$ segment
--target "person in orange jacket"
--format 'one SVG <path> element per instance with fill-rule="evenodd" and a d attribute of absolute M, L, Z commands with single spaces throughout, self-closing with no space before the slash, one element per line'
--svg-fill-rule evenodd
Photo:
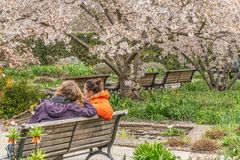
<path fill-rule="evenodd" d="M 102 118 L 106 120 L 111 120 L 112 118 L 113 113 L 113 109 L 109 101 L 110 95 L 108 91 L 107 90 L 103 90 L 103 83 L 101 79 L 97 79 L 99 80 L 88 80 L 85 84 L 84 88 L 85 98 L 89 100 L 89 102 L 93 105 L 97 112 L 97 115 Z"/>

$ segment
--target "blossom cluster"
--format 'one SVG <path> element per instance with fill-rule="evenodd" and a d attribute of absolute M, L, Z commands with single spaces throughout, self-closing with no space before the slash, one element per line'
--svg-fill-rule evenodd
<path fill-rule="evenodd" d="M 24 50 L 24 56 L 17 52 L 16 48 L 21 44 L 21 40 L 30 37 L 34 39 L 40 38 L 44 40 L 46 44 L 60 40 L 67 42 L 69 41 L 68 33 L 73 33 L 76 28 L 79 17 L 85 15 L 84 21 L 90 26 L 95 27 L 99 37 L 103 43 L 101 45 L 91 48 L 91 52 L 102 59 L 107 59 L 116 66 L 120 71 L 131 54 L 140 53 L 142 48 L 149 44 L 156 44 L 164 50 L 163 56 L 170 54 L 183 54 L 192 60 L 200 59 L 204 60 L 207 56 L 210 61 L 210 66 L 220 66 L 230 59 L 236 57 L 240 49 L 240 4 L 239 0 L 123 0 L 119 1 L 113 0 L 24 0 L 1 0 L 0 5 L 0 51 L 10 60 L 12 65 L 21 65 L 24 59 L 33 63 L 39 62 L 32 56 L 31 50 Z"/>

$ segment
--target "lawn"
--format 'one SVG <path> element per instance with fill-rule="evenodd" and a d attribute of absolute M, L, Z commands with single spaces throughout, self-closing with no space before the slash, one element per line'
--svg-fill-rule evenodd
<path fill-rule="evenodd" d="M 126 120 L 141 120 L 156 121 L 171 120 L 192 121 L 201 124 L 217 124 L 240 123 L 240 98 L 239 83 L 236 84 L 233 89 L 223 92 L 213 90 L 209 90 L 206 85 L 202 80 L 198 80 L 193 82 L 189 84 L 186 84 L 180 88 L 176 89 L 169 89 L 141 90 L 141 98 L 138 102 L 128 98 L 122 99 L 116 94 L 112 94 L 111 101 L 116 110 L 127 109 L 129 110 L 129 114 Z"/>
<path fill-rule="evenodd" d="M 211 130 L 202 135 L 204 139 L 198 142 L 194 142 L 192 145 L 198 145 L 198 143 L 208 143 L 216 145 L 217 149 L 222 151 L 226 155 L 239 155 L 240 150 L 238 145 L 240 142 L 240 131 L 239 127 L 240 119 L 240 82 L 237 82 L 232 89 L 224 92 L 213 90 L 209 90 L 205 82 L 201 79 L 200 75 L 196 73 L 192 82 L 192 83 L 185 84 L 181 87 L 176 89 L 168 88 L 163 89 L 141 90 L 139 100 L 135 100 L 128 98 L 122 98 L 116 93 L 111 93 L 111 97 L 110 100 L 115 110 L 121 110 L 128 109 L 129 115 L 124 117 L 124 121 L 131 121 L 136 122 L 140 121 L 145 122 L 156 122 L 167 123 L 173 121 L 190 121 L 199 124 L 206 124 L 215 126 Z M 18 114 L 30 108 L 30 106 L 35 105 L 45 96 L 42 91 L 46 88 L 50 88 L 57 87 L 62 81 L 58 78 L 65 76 L 80 76 L 93 74 L 93 68 L 82 64 L 76 64 L 74 65 L 60 66 L 56 65 L 50 66 L 31 66 L 19 71 L 7 68 L 4 71 L 7 76 L 1 79 L 0 84 L 1 90 L 4 90 L 5 94 L 1 99 L 0 108 L 0 117 L 6 119 Z M 40 77 L 50 77 L 51 81 L 47 78 L 36 81 L 36 79 Z M 113 75 L 110 79 L 112 81 L 116 81 L 116 76 Z M 172 138 L 173 142 L 175 143 L 176 139 Z M 196 151 L 199 151 L 197 147 Z"/>

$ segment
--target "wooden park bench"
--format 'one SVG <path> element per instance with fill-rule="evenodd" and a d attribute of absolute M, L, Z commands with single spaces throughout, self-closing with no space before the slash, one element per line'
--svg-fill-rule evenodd
<path fill-rule="evenodd" d="M 151 88 L 155 87 L 154 86 L 155 81 L 156 77 L 159 73 L 157 72 L 151 72 L 149 73 L 144 73 L 146 74 L 142 77 L 141 77 L 139 82 L 140 86 L 148 89 Z"/>
<path fill-rule="evenodd" d="M 165 85 L 178 84 L 182 85 L 184 83 L 191 82 L 195 71 L 197 70 L 193 69 L 185 69 L 183 70 L 173 70 L 166 72 L 166 73 L 162 81 L 158 82 L 157 80 L 154 84 L 154 86 L 159 87 L 165 87 Z"/>
<path fill-rule="evenodd" d="M 78 82 L 79 87 L 82 88 L 83 88 L 86 81 L 91 80 L 96 80 L 100 78 L 102 79 L 103 83 L 104 86 L 102 87 L 105 87 L 107 79 L 110 75 L 106 74 L 104 75 L 93 75 L 89 76 L 73 77 L 66 77 L 61 79 L 64 80 L 74 80 L 77 84 Z"/>
<path fill-rule="evenodd" d="M 148 89 L 154 87 L 154 84 L 156 77 L 159 73 L 157 72 L 148 72 L 150 73 L 145 73 L 145 75 L 144 76 L 140 78 L 139 82 L 140 86 Z M 116 91 L 120 89 L 120 85 L 119 82 L 115 84 L 108 84 L 106 85 L 106 89 L 110 90 L 111 91 Z"/>
<path fill-rule="evenodd" d="M 47 159 L 61 160 L 62 159 L 84 154 L 88 154 L 86 160 L 95 155 L 100 154 L 105 156 L 112 160 L 114 160 L 111 154 L 111 148 L 113 144 L 116 137 L 117 131 L 121 117 L 127 114 L 127 111 L 118 111 L 113 113 L 113 119 L 109 121 L 106 121 L 99 117 L 87 118 L 79 117 L 81 118 L 76 118 L 61 120 L 47 122 L 32 124 L 26 124 L 21 126 L 21 139 L 17 143 L 15 147 L 15 152 L 18 157 L 22 157 L 24 158 L 34 151 L 36 145 L 31 143 L 31 137 L 27 133 L 31 127 L 38 126 L 42 127 L 47 135 L 43 136 L 41 140 L 40 147 L 45 153 Z M 105 148 L 108 150 L 105 153 L 103 150 L 101 150 Z M 5 159 L 11 159 L 9 157 Z M 83 151 L 87 151 L 83 153 Z"/>

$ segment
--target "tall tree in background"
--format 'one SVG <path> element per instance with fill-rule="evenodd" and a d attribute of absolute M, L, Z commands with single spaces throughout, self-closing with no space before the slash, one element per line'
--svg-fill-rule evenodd
<path fill-rule="evenodd" d="M 19 65 L 25 63 L 26 61 L 31 62 L 36 62 L 37 60 L 32 56 L 31 51 L 26 49 L 20 41 L 26 38 L 43 39 L 47 44 L 55 41 L 56 40 L 64 40 L 66 43 L 72 38 L 81 45 L 87 48 L 100 59 L 101 59 L 116 73 L 119 78 L 120 84 L 120 91 L 121 95 L 135 98 L 138 97 L 139 88 L 138 80 L 143 74 L 143 70 L 140 59 L 137 58 L 142 49 L 149 44 L 149 39 L 147 36 L 148 29 L 146 20 L 139 10 L 145 6 L 143 2 L 137 3 L 134 1 L 121 0 L 123 1 L 107 0 L 88 0 L 84 1 L 74 0 L 40 0 L 21 0 L 17 1 L 13 0 L 4 0 L 0 2 L 1 10 L 0 14 L 1 40 L 1 53 L 5 54 L 5 57 L 10 60 L 12 65 Z M 92 48 L 85 42 L 77 38 L 72 30 L 73 26 L 76 26 L 75 22 L 83 12 L 87 15 L 88 23 L 96 28 L 99 37 L 103 44 Z M 18 48 L 25 48 L 23 55 L 18 54 Z"/>
<path fill-rule="evenodd" d="M 224 90 L 230 88 L 240 75 L 240 71 L 235 73 L 233 79 L 229 79 L 229 74 L 232 70 L 233 63 L 237 58 L 240 53 L 240 0 L 175 0 L 161 1 L 155 0 L 149 8 L 149 13 L 152 18 L 152 29 L 155 30 L 156 43 L 164 50 L 164 55 L 175 54 L 179 55 L 180 61 L 184 63 L 187 62 L 193 66 L 199 71 L 211 90 L 212 89 Z M 165 16 L 158 16 L 159 13 Z"/>
<path fill-rule="evenodd" d="M 17 54 L 19 50 L 19 46 L 24 47 L 20 40 L 30 37 L 36 39 L 41 38 L 47 43 L 53 42 L 57 39 L 67 42 L 72 38 L 82 46 L 84 46 L 101 59 L 118 75 L 120 81 L 121 95 L 133 97 L 137 97 L 139 89 L 138 79 L 144 74 L 140 59 L 138 58 L 143 48 L 150 44 L 158 44 L 160 48 L 163 48 L 165 55 L 172 54 L 178 54 L 182 62 L 188 62 L 200 72 L 210 88 L 214 88 L 222 90 L 230 88 L 238 77 L 240 73 L 236 73 L 233 80 L 229 81 L 228 73 L 231 69 L 233 58 L 235 60 L 239 49 L 240 17 L 240 4 L 239 0 L 140 0 L 75 0 L 2 0 L 0 3 L 0 49 L 6 58 L 10 59 L 13 65 L 24 63 L 23 59 L 29 59 L 28 62 L 36 62 L 30 50 L 25 49 L 22 55 Z M 85 42 L 75 36 L 73 28 L 77 26 L 78 20 L 84 17 L 88 24 L 94 27 L 102 44 L 92 48 Z"/>

